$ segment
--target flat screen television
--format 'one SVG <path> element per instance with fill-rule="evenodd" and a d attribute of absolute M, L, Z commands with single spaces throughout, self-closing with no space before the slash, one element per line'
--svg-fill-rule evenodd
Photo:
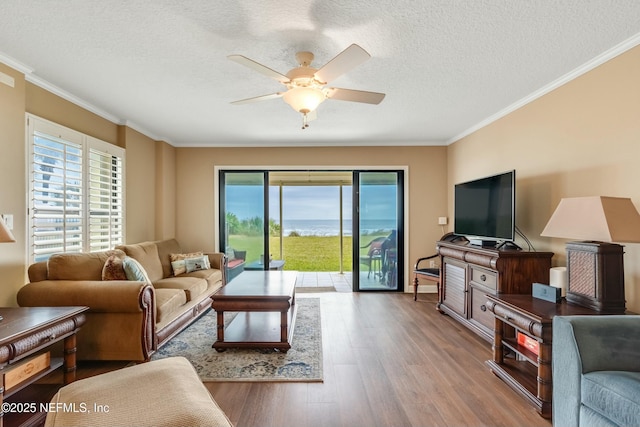
<path fill-rule="evenodd" d="M 479 244 L 483 246 L 494 246 L 499 241 L 513 242 L 515 238 L 515 170 L 458 184 L 454 188 L 454 234 L 465 236 L 474 244 Z"/>

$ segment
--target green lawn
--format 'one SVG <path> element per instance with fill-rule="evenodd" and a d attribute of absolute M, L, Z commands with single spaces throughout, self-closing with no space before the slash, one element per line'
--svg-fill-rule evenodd
<path fill-rule="evenodd" d="M 274 259 L 285 259 L 284 270 L 309 271 L 340 271 L 340 258 L 339 254 L 340 242 L 338 236 L 300 236 L 298 237 L 283 237 L 283 247 L 284 257 L 279 254 L 280 241 L 279 237 L 270 237 L 270 243 L 271 253 Z M 247 263 L 259 260 L 263 245 L 263 239 L 259 236 L 232 235 L 229 239 L 230 246 L 237 250 L 247 250 Z M 343 236 L 343 271 L 352 271 L 352 236 Z M 369 235 L 362 238 L 362 246 L 380 235 Z M 366 255 L 368 248 L 361 249 L 361 255 Z"/>

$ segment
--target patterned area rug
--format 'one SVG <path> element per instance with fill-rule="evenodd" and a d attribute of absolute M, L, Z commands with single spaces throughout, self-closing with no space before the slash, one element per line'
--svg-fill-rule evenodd
<path fill-rule="evenodd" d="M 171 340 L 152 356 L 152 360 L 175 356 L 184 356 L 193 364 L 203 382 L 217 382 L 240 381 L 252 382 L 263 381 L 321 382 L 323 377 L 322 368 L 322 348 L 319 298 L 296 298 L 297 311 L 291 350 L 286 353 L 265 349 L 228 349 L 223 352 L 218 352 L 211 347 L 216 338 L 216 313 L 212 309 L 197 321 Z M 225 312 L 225 324 L 229 323 L 230 319 L 237 314 Z"/>

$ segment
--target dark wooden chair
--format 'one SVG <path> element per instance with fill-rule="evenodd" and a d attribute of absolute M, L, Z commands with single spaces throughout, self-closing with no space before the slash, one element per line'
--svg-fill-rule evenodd
<path fill-rule="evenodd" d="M 424 279 L 436 283 L 438 290 L 438 295 L 440 291 L 440 269 L 431 267 L 432 268 L 421 267 L 420 264 L 421 262 L 433 259 L 439 256 L 436 254 L 429 256 L 420 258 L 416 261 L 414 269 L 414 301 L 417 301 L 417 292 L 419 283 L 419 279 Z"/>

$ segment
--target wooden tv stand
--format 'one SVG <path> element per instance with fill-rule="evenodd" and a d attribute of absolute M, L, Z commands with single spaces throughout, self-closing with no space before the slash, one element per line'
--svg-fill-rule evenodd
<path fill-rule="evenodd" d="M 441 312 L 449 315 L 489 342 L 494 342 L 494 319 L 492 313 L 486 309 L 487 295 L 510 294 L 531 294 L 532 282 L 548 283 L 553 252 L 536 252 L 507 248 L 503 249 L 489 248 L 472 245 L 467 241 L 459 243 L 440 240 L 437 244 L 437 251 L 440 257 L 441 273 L 441 282 L 437 307 Z"/>

